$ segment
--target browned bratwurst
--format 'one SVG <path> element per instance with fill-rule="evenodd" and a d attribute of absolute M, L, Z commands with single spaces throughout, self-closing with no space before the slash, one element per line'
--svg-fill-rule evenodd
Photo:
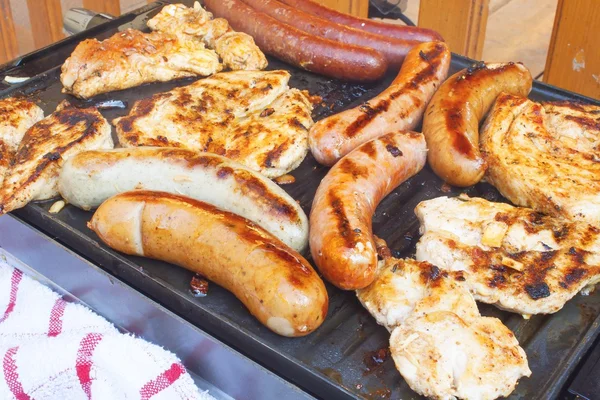
<path fill-rule="evenodd" d="M 282 23 L 268 15 L 258 11 L 239 0 L 204 0 L 204 4 L 215 16 L 227 19 L 230 24 L 234 29 L 251 35 L 261 50 L 290 64 L 312 72 L 348 81 L 374 81 L 382 78 L 386 71 L 388 66 L 387 60 L 383 54 L 373 49 L 339 42 L 309 34 L 292 26 Z"/>
<path fill-rule="evenodd" d="M 261 323 L 280 335 L 293 337 L 306 335 L 320 326 L 326 316 L 328 305 L 328 296 L 323 282 L 311 266 L 301 255 L 249 220 L 200 201 L 162 192 L 142 191 L 133 191 L 117 195 L 109 199 L 100 206 L 88 225 L 109 247 L 127 254 L 158 259 L 175 264 L 202 275 L 233 293 Z"/>
<path fill-rule="evenodd" d="M 442 42 L 430 42 L 417 45 L 409 53 L 396 78 L 388 88 L 376 97 L 355 108 L 344 111 L 319 121 L 310 128 L 309 135 L 309 144 L 312 154 L 320 164 L 331 165 L 358 146 L 376 137 L 401 130 L 412 130 L 419 124 L 428 103 L 443 80 L 447 77 L 451 56 L 448 46 Z"/>
<path fill-rule="evenodd" d="M 423 134 L 411 132 L 400 132 L 387 134 L 364 144 L 347 155 L 332 168 L 321 182 L 315 195 L 310 215 L 310 225 L 309 242 L 313 259 L 324 277 L 339 288 L 347 290 L 361 289 L 371 284 L 375 277 L 377 262 L 377 251 L 372 232 L 372 217 L 379 202 L 400 184 L 420 171 L 425 164 L 427 151 Z"/>
<path fill-rule="evenodd" d="M 282 2 L 297 9 L 305 12 L 336 23 L 364 31 L 392 38 L 421 42 L 434 41 L 443 41 L 442 36 L 437 32 L 433 30 L 425 28 L 387 23 L 374 20 L 356 17 L 351 15 L 339 12 L 319 4 L 317 2 L 309 0 L 279 0 Z"/>
<path fill-rule="evenodd" d="M 339 42 L 371 48 L 381 52 L 386 58 L 391 69 L 399 69 L 409 50 L 416 45 L 418 41 L 401 39 L 379 35 L 342 25 L 304 12 L 300 10 L 286 5 L 276 0 L 241 0 L 258 11 L 263 12 L 281 22 L 292 26 L 310 34 Z"/>
<path fill-rule="evenodd" d="M 425 137 L 429 151 L 428 162 L 435 173 L 451 185 L 464 187 L 473 185 L 480 181 L 487 169 L 479 148 L 479 124 L 500 93 L 504 92 L 515 95 L 527 96 L 532 87 L 532 78 L 528 69 L 521 64 L 512 62 L 493 64 L 478 63 L 455 74 L 442 84 L 431 100 L 424 115 L 422 131 Z"/>

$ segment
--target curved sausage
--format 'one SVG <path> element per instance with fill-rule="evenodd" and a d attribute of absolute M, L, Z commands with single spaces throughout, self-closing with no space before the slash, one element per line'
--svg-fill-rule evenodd
<path fill-rule="evenodd" d="M 279 0 L 287 5 L 308 13 L 336 23 L 387 37 L 420 42 L 437 41 L 442 41 L 444 40 L 440 34 L 433 30 L 425 28 L 387 23 L 374 20 L 356 17 L 348 14 L 342 13 L 309 0 Z"/>
<path fill-rule="evenodd" d="M 346 156 L 333 167 L 321 182 L 316 192 L 310 215 L 310 231 L 309 240 L 312 257 L 324 277 L 339 288 L 347 290 L 361 289 L 371 284 L 375 277 L 377 262 L 377 251 L 372 232 L 372 216 L 379 202 L 400 184 L 420 171 L 426 163 L 426 144 L 422 134 L 411 132 L 400 132 L 385 135 L 364 144 Z"/>
<path fill-rule="evenodd" d="M 511 63 L 492 64 L 478 63 L 455 74 L 442 84 L 431 100 L 425 113 L 422 130 L 428 145 L 428 162 L 435 173 L 449 184 L 464 187 L 473 185 L 480 181 L 487 169 L 479 148 L 479 124 L 499 94 L 503 92 L 526 97 L 532 88 L 532 77 L 528 69 L 521 64 Z"/>
<path fill-rule="evenodd" d="M 269 16 L 256 10 L 239 0 L 204 0 L 206 7 L 218 17 L 226 18 L 234 29 L 251 35 L 261 50 L 290 64 L 312 72 L 348 81 L 374 81 L 382 78 L 386 71 L 388 66 L 386 59 L 380 52 L 368 48 L 340 43 L 306 33 L 289 25 L 284 24 Z"/>
<path fill-rule="evenodd" d="M 310 14 L 286 5 L 276 0 L 241 0 L 251 7 L 272 17 L 283 23 L 287 24 L 310 34 L 343 43 L 375 49 L 383 54 L 387 60 L 390 68 L 399 69 L 409 50 L 416 45 L 418 41 L 393 38 L 375 34 L 350 27 L 344 26 Z"/>
<path fill-rule="evenodd" d="M 107 245 L 116 250 L 131 255 L 147 257 L 168 262 L 198 273 L 233 293 L 261 323 L 280 335 L 293 337 L 306 335 L 320 326 L 326 316 L 328 305 L 328 296 L 323 282 L 307 261 L 299 254 L 250 221 L 239 216 L 199 201 L 162 192 L 132 191 L 112 197 L 100 206 L 88 225 Z"/>
<path fill-rule="evenodd" d="M 137 189 L 156 190 L 185 196 L 208 203 L 253 221 L 297 251 L 303 251 L 308 243 L 308 219 L 299 204 L 276 184 L 259 173 L 224 157 L 214 154 L 197 152 L 185 149 L 144 147 L 82 152 L 67 160 L 63 166 L 59 177 L 58 188 L 63 198 L 69 203 L 85 210 L 97 207 L 107 199 L 119 193 Z"/>
<path fill-rule="evenodd" d="M 430 42 L 417 45 L 408 54 L 398 75 L 389 88 L 376 97 L 357 107 L 334 115 L 317 122 L 309 131 L 309 144 L 312 154 L 320 164 L 331 165 L 358 146 L 374 138 L 390 132 L 414 129 L 420 121 L 427 104 L 440 84 L 447 77 L 451 56 L 447 45 L 442 42 Z"/>

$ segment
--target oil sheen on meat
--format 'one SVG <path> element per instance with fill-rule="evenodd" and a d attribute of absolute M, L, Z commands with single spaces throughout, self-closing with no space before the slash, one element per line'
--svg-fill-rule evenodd
<path fill-rule="evenodd" d="M 314 124 L 311 117 L 312 105 L 302 92 L 288 87 L 290 75 L 287 71 L 273 71 L 240 71 L 221 73 L 185 86 L 136 102 L 128 116 L 117 118 L 114 122 L 120 143 L 123 147 L 144 146 L 178 147 L 218 154 L 234 160 L 270 178 L 281 176 L 296 168 L 308 153 L 308 129 Z"/>
<path fill-rule="evenodd" d="M 482 131 L 481 145 L 488 167 L 486 179 L 514 204 L 530 207 L 542 213 L 584 221 L 600 227 L 600 123 L 600 106 L 564 102 L 540 104 L 519 96 L 504 94 L 497 99 Z"/>
<path fill-rule="evenodd" d="M 34 103 L 24 99 L 18 98 L 7 98 L 5 99 L 0 99 L 0 187 L 1 189 L 5 173 L 13 162 L 14 155 L 26 131 L 35 123 L 43 118 L 43 110 Z"/>
<path fill-rule="evenodd" d="M 456 198 L 441 197 L 422 202 L 416 207 L 415 212 L 421 223 L 422 236 L 417 245 L 416 256 L 418 260 L 427 261 L 447 271 L 464 271 L 465 283 L 478 301 L 493 304 L 500 308 L 525 315 L 554 313 L 560 310 L 564 304 L 584 288 L 594 286 L 600 279 L 600 229 L 587 223 L 567 220 L 560 217 L 545 216 L 533 210 L 461 195 Z"/>
<path fill-rule="evenodd" d="M 375 281 L 365 289 L 357 291 L 358 299 L 376 319 L 391 332 L 390 350 L 397 368 L 410 387 L 418 393 L 436 399 L 493 399 L 511 394 L 520 378 L 531 374 L 526 355 L 514 335 L 499 319 L 481 316 L 473 297 L 463 283 L 464 279 L 462 272 L 446 272 L 431 264 L 408 259 L 402 260 L 385 255 L 380 263 Z M 377 246 L 381 250 L 381 240 Z"/>
<path fill-rule="evenodd" d="M 70 106 L 68 102 L 62 102 L 56 111 L 27 130 L 15 154 L 13 164 L 6 173 L 4 183 L 0 191 L 0 215 L 22 207 L 31 201 L 49 199 L 58 195 L 58 175 L 63 161 L 84 150 L 113 148 L 113 144 L 109 122 L 94 108 L 81 109 Z"/>

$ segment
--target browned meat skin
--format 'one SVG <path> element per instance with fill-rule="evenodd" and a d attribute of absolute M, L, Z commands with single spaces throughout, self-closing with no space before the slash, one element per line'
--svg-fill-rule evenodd
<path fill-rule="evenodd" d="M 539 212 L 586 222 L 600 227 L 600 130 L 600 107 L 566 102 L 538 104 L 523 97 L 504 94 L 499 96 L 482 130 L 481 148 L 488 167 L 485 178 L 507 198 L 515 204 L 532 208 Z"/>
<path fill-rule="evenodd" d="M 54 113 L 35 124 L 26 132 L 15 155 L 14 162 L 6 173 L 4 184 L 0 191 L 0 215 L 22 207 L 31 201 L 49 199 L 58 195 L 58 176 L 61 162 L 81 151 L 89 149 L 113 148 L 110 126 L 101 114 L 95 108 L 79 109 L 71 106 L 66 102 L 62 102 Z"/>
<path fill-rule="evenodd" d="M 479 149 L 479 125 L 498 95 L 503 91 L 526 96 L 532 88 L 532 78 L 530 72 L 520 63 L 489 64 L 480 63 L 458 72 L 446 80 L 435 93 L 425 112 L 422 130 L 428 145 L 428 163 L 437 175 L 450 184 L 463 187 L 475 184 L 484 176 L 486 166 Z"/>
<path fill-rule="evenodd" d="M 350 290 L 364 288 L 372 282 L 375 276 L 377 261 L 376 247 L 373 241 L 371 220 L 375 209 L 381 200 L 401 183 L 417 173 L 423 168 L 426 158 L 426 149 L 423 134 L 411 132 L 399 132 L 385 135 L 364 144 L 349 154 L 332 167 L 317 189 L 311 211 L 309 241 L 313 260 L 326 279 L 341 289 Z"/>
<path fill-rule="evenodd" d="M 328 296 L 324 284 L 312 267 L 301 255 L 247 219 L 199 201 L 167 193 L 138 190 L 117 195 L 104 202 L 98 209 L 88 225 L 109 246 L 124 253 L 167 261 L 200 274 L 233 293 L 261 323 L 278 334 L 291 337 L 307 335 L 319 327 L 325 319 L 328 308 Z"/>
<path fill-rule="evenodd" d="M 492 399 L 510 394 L 521 377 L 530 375 L 526 355 L 513 334 L 499 319 L 481 316 L 474 299 L 464 283 L 463 271 L 448 272 L 429 263 L 406 259 L 402 260 L 391 257 L 388 251 L 378 251 L 381 257 L 374 282 L 366 288 L 356 292 L 364 307 L 384 326 L 391 332 L 390 350 L 397 368 L 412 389 L 418 393 L 436 399 L 463 398 Z M 376 240 L 378 249 L 386 249 L 384 241 Z"/>
<path fill-rule="evenodd" d="M 448 46 L 440 41 L 416 45 L 408 54 L 396 78 L 388 88 L 376 97 L 355 108 L 336 114 L 317 122 L 309 132 L 309 144 L 313 155 L 320 164 L 332 165 L 355 148 L 365 142 L 387 133 L 413 129 L 419 124 L 426 106 L 436 90 L 446 77 L 449 69 L 451 55 Z"/>
<path fill-rule="evenodd" d="M 192 40 L 200 40 L 208 47 L 215 50 L 222 60 L 224 67 L 233 70 L 261 70 L 267 67 L 267 61 L 265 56 L 255 43 L 252 37 L 242 32 L 234 32 L 224 18 L 213 19 L 212 14 L 204 10 L 199 3 L 195 2 L 193 7 L 187 7 L 182 4 L 174 4 L 166 5 L 158 14 L 148 21 L 147 26 L 153 30 L 172 34 L 185 41 Z"/>
<path fill-rule="evenodd" d="M 308 152 L 308 129 L 314 124 L 311 117 L 312 105 L 298 89 L 290 89 L 287 84 L 290 77 L 288 71 L 238 71 L 221 73 L 186 86 L 136 102 L 128 116 L 114 120 L 120 144 L 124 147 L 143 146 L 179 147 L 223 155 L 271 178 L 286 174 L 298 166 Z"/>
<path fill-rule="evenodd" d="M 421 223 L 421 230 L 424 234 L 417 245 L 416 259 L 430 262 L 448 271 L 464 271 L 465 282 L 477 300 L 495 305 L 500 308 L 526 315 L 554 313 L 560 310 L 564 304 L 584 288 L 592 286 L 600 281 L 600 228 L 583 222 L 573 222 L 559 217 L 545 216 L 528 208 L 515 207 L 504 203 L 495 203 L 482 199 L 463 196 L 457 198 L 442 197 L 422 202 L 414 209 Z"/>
<path fill-rule="evenodd" d="M 32 102 L 21 98 L 8 98 L 4 99 L 0 99 L 0 189 L 1 187 L 7 170 L 13 162 L 14 155 L 26 131 L 35 123 L 43 118 L 43 113 L 42 109 Z"/>
<path fill-rule="evenodd" d="M 344 44 L 306 33 L 289 25 L 284 24 L 269 16 L 256 10 L 239 0 L 204 0 L 206 6 L 214 15 L 227 19 L 233 28 L 252 36 L 261 50 L 288 63 L 312 72 L 344 80 L 357 81 L 374 81 L 383 77 L 388 66 L 384 56 L 375 50 L 357 46 Z"/>
<path fill-rule="evenodd" d="M 82 98 L 89 98 L 97 94 L 134 87 L 146 83 L 161 81 L 168 81 L 180 78 L 196 76 L 209 76 L 221 70 L 217 54 L 212 50 L 204 48 L 202 42 L 192 41 L 181 41 L 175 36 L 159 32 L 145 33 L 136 30 L 128 29 L 101 42 L 95 39 L 81 41 L 62 66 L 61 81 L 63 85 L 63 92 Z"/>

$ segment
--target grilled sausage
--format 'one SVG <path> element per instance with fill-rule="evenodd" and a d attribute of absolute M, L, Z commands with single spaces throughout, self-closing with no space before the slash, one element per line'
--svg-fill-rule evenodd
<path fill-rule="evenodd" d="M 442 35 L 430 29 L 411 26 L 406 26 L 381 22 L 374 20 L 361 18 L 339 12 L 321 5 L 314 1 L 310 0 L 279 0 L 282 2 L 294 8 L 330 21 L 342 25 L 384 36 L 397 39 L 421 42 L 436 41 L 443 41 Z"/>
<path fill-rule="evenodd" d="M 140 147 L 138 148 L 123 148 L 106 151 L 87 151 L 70 158 L 63 166 L 59 179 L 59 191 L 65 200 L 69 203 L 86 210 L 99 206 L 102 202 L 116 194 L 136 189 L 157 190 L 185 196 L 203 201 L 242 216 L 256 223 L 288 245 L 298 251 L 304 250 L 308 242 L 308 219 L 298 203 L 276 184 L 267 178 L 238 163 L 218 155 L 207 153 L 199 153 L 185 149 Z"/>
<path fill-rule="evenodd" d="M 340 43 L 306 33 L 290 25 L 284 24 L 269 16 L 256 10 L 239 0 L 204 0 L 206 6 L 214 15 L 227 19 L 234 29 L 251 35 L 261 50 L 288 63 L 312 72 L 348 81 L 374 81 L 383 77 L 388 66 L 385 57 L 378 51 L 368 48 Z"/>
<path fill-rule="evenodd" d="M 405 40 L 383 36 L 338 24 L 302 11 L 286 5 L 276 0 L 241 0 L 251 7 L 272 17 L 283 23 L 287 24 L 310 34 L 339 42 L 371 48 L 381 52 L 386 57 L 389 67 L 397 70 L 401 65 L 409 50 L 420 42 L 411 40 Z"/>
<path fill-rule="evenodd" d="M 162 192 L 134 191 L 120 194 L 109 199 L 100 206 L 88 225 L 107 245 L 116 250 L 131 255 L 142 256 L 169 262 L 200 274 L 233 293 L 259 321 L 273 331 L 284 336 L 303 336 L 315 330 L 324 320 L 328 307 L 328 296 L 323 282 L 307 261 L 299 254 L 258 226 L 244 218 L 199 201 Z"/>
<path fill-rule="evenodd" d="M 324 277 L 339 288 L 347 290 L 361 289 L 371 284 L 375 276 L 377 261 L 377 252 L 372 233 L 372 216 L 379 202 L 402 182 L 419 172 L 426 163 L 426 146 L 423 134 L 411 132 L 400 132 L 387 134 L 362 145 L 339 161 L 327 174 L 317 189 L 310 216 L 310 233 L 309 238 L 312 257 Z"/>
<path fill-rule="evenodd" d="M 313 155 L 320 164 L 332 165 L 359 145 L 384 134 L 397 131 L 414 129 L 420 121 L 427 104 L 437 88 L 446 77 L 449 69 L 451 55 L 447 45 L 442 42 L 430 42 L 417 45 L 408 54 L 398 75 L 389 88 L 373 99 L 357 107 L 326 118 L 316 123 L 309 131 L 309 144 Z"/>
<path fill-rule="evenodd" d="M 505 92 L 515 95 L 527 96 L 532 87 L 532 78 L 528 69 L 519 63 L 486 64 L 478 63 L 455 74 L 442 84 L 431 100 L 425 113 L 422 130 L 428 145 L 428 162 L 435 173 L 449 184 L 464 187 L 473 185 L 480 181 L 487 169 L 479 149 L 479 124 L 499 94 Z"/>

